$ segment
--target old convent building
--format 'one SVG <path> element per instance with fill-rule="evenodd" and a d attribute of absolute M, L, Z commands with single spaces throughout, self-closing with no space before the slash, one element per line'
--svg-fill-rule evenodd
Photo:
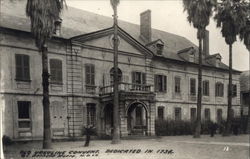
<path fill-rule="evenodd" d="M 134 15 L 140 17 L 140 25 L 133 24 L 119 19 L 118 23 L 119 49 L 118 55 L 120 129 L 122 137 L 135 134 L 151 136 L 155 135 L 155 123 L 156 119 L 169 120 L 186 120 L 195 121 L 196 115 L 198 76 L 198 47 L 184 37 L 163 31 L 151 28 L 151 11 L 147 10 L 139 15 Z M 51 121 L 53 138 L 82 136 L 83 127 L 90 124 L 96 127 L 98 136 L 111 135 L 113 124 L 113 78 L 114 74 L 113 63 L 113 17 L 107 17 L 69 7 L 67 8 L 55 24 L 56 28 L 54 37 L 48 42 L 49 60 Z M 26 1 L 1 1 L 0 30 L 0 102 L 2 117 L 3 134 L 17 140 L 22 139 L 41 139 L 43 134 L 42 80 L 41 55 L 35 45 L 34 39 L 30 31 L 30 20 L 26 17 L 25 10 Z M 222 56 L 218 53 L 209 52 L 209 36 L 209 32 L 206 32 L 206 37 L 203 42 L 203 59 L 202 120 L 208 120 L 219 122 L 227 117 L 228 66 L 221 62 Z M 233 70 L 233 112 L 234 116 L 240 116 L 239 71 Z"/>

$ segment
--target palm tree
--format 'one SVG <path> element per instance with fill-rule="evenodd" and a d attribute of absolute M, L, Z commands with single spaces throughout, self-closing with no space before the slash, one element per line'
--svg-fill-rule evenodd
<path fill-rule="evenodd" d="M 240 38 L 244 43 L 249 52 L 249 59 L 250 57 L 250 3 L 247 4 L 248 8 L 248 14 L 247 14 L 245 26 L 242 29 L 241 27 L 240 34 Z M 248 115 L 248 123 L 247 128 L 249 134 L 250 132 L 250 104 L 249 102 Z M 249 98 L 250 100 L 250 96 L 249 94 Z"/>
<path fill-rule="evenodd" d="M 52 37 L 54 30 L 54 24 L 57 19 L 58 19 L 63 6 L 63 4 L 62 6 L 63 0 L 29 0 L 27 1 L 26 10 L 26 15 L 30 18 L 31 24 L 31 31 L 35 39 L 35 43 L 38 50 L 42 55 L 42 75 L 43 97 L 43 115 L 44 123 L 43 144 L 43 148 L 46 149 L 51 148 L 51 132 L 50 113 L 49 90 L 49 83 L 48 62 L 48 58 L 47 41 Z"/>
<path fill-rule="evenodd" d="M 221 3 L 218 4 L 216 10 L 216 14 L 214 18 L 215 19 L 217 23 L 217 27 L 221 27 L 221 31 L 222 35 L 225 39 L 226 44 L 229 45 L 229 77 L 228 98 L 228 106 L 226 128 L 224 133 L 222 134 L 226 136 L 230 134 L 232 115 L 232 46 L 233 44 L 236 40 L 236 38 L 239 33 L 240 29 L 244 26 L 247 12 L 247 7 L 246 9 L 244 0 L 221 0 Z"/>
<path fill-rule="evenodd" d="M 199 41 L 199 58 L 198 77 L 198 90 L 197 109 L 197 114 L 196 125 L 194 135 L 195 139 L 200 137 L 201 125 L 201 116 L 202 96 L 202 39 L 204 39 L 206 27 L 207 26 L 209 25 L 210 17 L 212 16 L 212 12 L 213 8 L 216 4 L 217 0 L 183 0 L 184 10 L 185 12 L 186 10 L 188 14 L 187 19 L 190 24 L 193 24 L 193 27 L 197 29 L 197 38 Z"/>
<path fill-rule="evenodd" d="M 114 50 L 114 98 L 113 102 L 114 101 L 113 105 L 114 109 L 113 114 L 113 120 L 114 126 L 113 133 L 112 144 L 115 144 L 120 143 L 120 132 L 119 123 L 120 125 L 119 104 L 118 79 L 118 37 L 117 33 L 118 29 L 117 14 L 117 7 L 120 1 L 118 0 L 110 0 L 110 2 L 114 11 L 114 16 L 113 14 L 114 22 L 114 39 L 113 37 L 114 46 L 113 44 Z"/>

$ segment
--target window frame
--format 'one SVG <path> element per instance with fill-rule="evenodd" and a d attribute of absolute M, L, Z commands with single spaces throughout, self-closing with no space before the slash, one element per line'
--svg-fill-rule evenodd
<path fill-rule="evenodd" d="M 49 60 L 50 68 L 50 83 L 55 84 L 63 84 L 63 63 L 61 59 L 52 58 Z M 60 64 L 60 67 L 57 66 L 52 68 L 53 65 L 58 65 L 56 64 Z M 54 72 L 55 72 L 55 75 L 51 73 Z M 52 63 L 52 62 L 57 62 L 53 64 Z M 57 63 L 58 62 L 60 63 Z M 56 78 L 53 78 L 54 77 Z"/>
<path fill-rule="evenodd" d="M 203 96 L 209 96 L 210 94 L 209 81 L 210 80 L 204 80 L 202 83 L 202 92 Z"/>
<path fill-rule="evenodd" d="M 197 115 L 197 108 L 190 108 L 190 121 L 196 121 Z M 193 111 L 191 110 L 195 110 L 194 117 L 193 116 Z"/>
<path fill-rule="evenodd" d="M 174 114 L 175 116 L 174 117 L 175 121 L 181 121 L 182 119 L 182 111 L 181 107 L 175 107 L 174 110 Z M 179 112 L 178 111 L 179 114 L 179 118 L 176 114 L 178 110 Z M 178 117 L 178 118 L 177 119 L 177 117 Z"/>
<path fill-rule="evenodd" d="M 196 94 L 196 79 L 194 78 L 190 78 L 190 95 L 195 96 Z M 192 83 L 193 82 L 195 83 Z M 193 84 L 194 84 L 194 85 L 193 86 Z"/>
<path fill-rule="evenodd" d="M 32 129 L 32 125 L 31 114 L 31 101 L 17 101 L 17 126 L 18 130 L 29 131 Z M 19 115 L 20 115 L 19 106 L 22 107 L 20 106 L 25 104 L 29 104 L 27 105 L 28 107 L 28 113 L 29 117 L 27 118 L 20 118 Z M 20 123 L 23 122 L 29 122 L 29 127 L 20 127 Z"/>
<path fill-rule="evenodd" d="M 211 112 L 209 108 L 205 108 L 204 111 L 204 117 L 205 121 L 211 121 Z"/>
<path fill-rule="evenodd" d="M 224 97 L 224 84 L 220 82 L 216 82 L 215 87 L 215 96 L 218 97 Z"/>
<path fill-rule="evenodd" d="M 95 65 L 93 64 L 88 64 L 90 63 L 86 64 L 85 65 L 85 85 L 88 86 L 95 86 Z M 89 72 L 87 71 L 88 69 L 87 70 L 88 66 L 90 71 Z"/>
<path fill-rule="evenodd" d="M 87 120 L 87 125 L 97 126 L 96 125 L 96 104 L 92 103 L 88 103 L 86 104 L 87 110 L 87 116 L 86 114 Z"/>
<path fill-rule="evenodd" d="M 165 118 L 164 113 L 164 108 L 166 107 L 162 106 L 159 106 L 157 109 L 157 116 L 158 120 L 164 120 L 164 116 Z M 161 109 L 161 111 L 163 112 L 159 113 Z M 161 118 L 159 114 L 163 115 L 161 116 Z"/>
<path fill-rule="evenodd" d="M 161 92 L 166 93 L 167 91 L 167 76 L 165 75 L 159 74 L 155 74 L 154 78 L 155 88 L 155 92 Z"/>
<path fill-rule="evenodd" d="M 132 84 L 141 85 L 146 85 L 146 73 L 138 71 L 132 71 Z M 136 79 L 137 78 L 139 79 Z"/>
<path fill-rule="evenodd" d="M 174 79 L 174 90 L 175 94 L 181 94 L 181 77 L 179 76 L 175 76 Z"/>
<path fill-rule="evenodd" d="M 30 56 L 25 54 L 15 54 L 15 65 L 16 73 L 15 80 L 18 81 L 30 82 L 31 81 L 30 74 Z M 21 59 L 19 59 L 20 64 L 18 64 L 18 57 Z M 27 64 L 25 64 L 25 59 L 27 62 Z"/>

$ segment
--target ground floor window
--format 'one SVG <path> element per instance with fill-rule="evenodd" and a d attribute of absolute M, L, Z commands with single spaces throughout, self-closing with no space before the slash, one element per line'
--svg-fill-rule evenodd
<path fill-rule="evenodd" d="M 31 106 L 31 102 L 29 101 L 19 101 L 17 102 L 18 108 L 18 128 L 23 129 L 31 129 L 31 110 L 30 112 Z"/>
<path fill-rule="evenodd" d="M 177 121 L 181 120 L 181 108 L 180 107 L 176 107 L 175 110 L 175 120 Z"/>
<path fill-rule="evenodd" d="M 217 122 L 220 123 L 221 123 L 222 119 L 222 109 L 217 109 Z"/>
<path fill-rule="evenodd" d="M 90 104 L 87 104 L 87 125 L 91 125 L 95 126 L 96 124 L 96 105 L 92 103 L 88 103 Z"/>
<path fill-rule="evenodd" d="M 210 120 L 210 109 L 206 108 L 205 111 L 205 120 L 208 121 Z"/>
<path fill-rule="evenodd" d="M 190 111 L 190 119 L 191 121 L 195 121 L 196 119 L 196 108 L 191 108 Z"/>
<path fill-rule="evenodd" d="M 158 112 L 158 119 L 160 120 L 164 120 L 164 107 L 160 106 L 162 107 L 158 107 L 157 114 Z"/>

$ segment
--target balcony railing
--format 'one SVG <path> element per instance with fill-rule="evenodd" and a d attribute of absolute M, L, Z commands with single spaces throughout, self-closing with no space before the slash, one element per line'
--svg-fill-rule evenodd
<path fill-rule="evenodd" d="M 118 86 L 119 90 L 119 91 L 130 92 L 152 92 L 153 90 L 152 91 L 152 87 L 151 85 L 139 84 L 134 84 L 121 82 Z M 100 94 L 103 94 L 112 93 L 114 89 L 113 85 L 110 85 L 106 86 L 100 87 Z"/>

